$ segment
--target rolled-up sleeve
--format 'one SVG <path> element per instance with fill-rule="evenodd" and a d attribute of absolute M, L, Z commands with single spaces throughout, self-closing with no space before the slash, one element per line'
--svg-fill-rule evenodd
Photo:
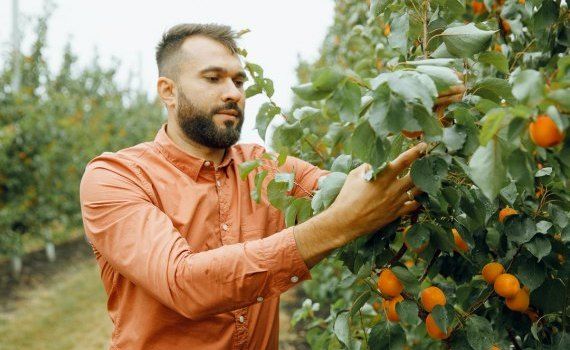
<path fill-rule="evenodd" d="M 201 252 L 192 252 L 187 242 L 176 229 L 169 217 L 153 203 L 134 169 L 124 164 L 111 164 L 100 161 L 93 161 L 87 167 L 80 184 L 80 200 L 84 226 L 87 237 L 93 246 L 116 272 L 124 276 L 134 284 L 144 289 L 163 304 L 188 318 L 196 319 L 237 309 L 256 303 L 261 297 L 266 299 L 277 296 L 301 281 L 310 277 L 307 267 L 297 249 L 293 234 L 294 226 L 263 239 L 228 245 Z"/>

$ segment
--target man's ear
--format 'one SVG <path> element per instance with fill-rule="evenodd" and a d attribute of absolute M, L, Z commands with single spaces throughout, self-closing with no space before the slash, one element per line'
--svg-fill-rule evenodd
<path fill-rule="evenodd" d="M 164 77 L 159 77 L 157 81 L 157 92 L 159 97 L 165 105 L 167 109 L 176 109 L 176 87 L 174 81 L 168 78 Z"/>

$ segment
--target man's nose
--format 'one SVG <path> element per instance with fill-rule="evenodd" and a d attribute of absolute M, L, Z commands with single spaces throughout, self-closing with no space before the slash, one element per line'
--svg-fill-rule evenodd
<path fill-rule="evenodd" d="M 243 98 L 243 92 L 237 87 L 232 79 L 228 79 L 229 81 L 225 84 L 224 88 L 224 92 L 222 98 L 224 102 L 232 101 L 237 103 L 238 102 Z"/>

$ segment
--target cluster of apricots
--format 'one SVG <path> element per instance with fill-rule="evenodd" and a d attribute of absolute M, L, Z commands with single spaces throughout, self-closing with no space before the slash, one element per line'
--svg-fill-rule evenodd
<path fill-rule="evenodd" d="M 382 302 L 382 308 L 384 311 L 388 320 L 395 322 L 399 322 L 399 317 L 396 310 L 396 305 L 400 302 L 404 300 L 401 294 L 404 288 L 402 284 L 397 277 L 392 271 L 391 269 L 384 269 L 380 274 L 377 282 L 379 291 L 385 298 Z"/>
<path fill-rule="evenodd" d="M 495 262 L 490 262 L 483 267 L 482 271 L 482 275 L 485 281 L 489 284 L 493 284 L 494 290 L 498 295 L 505 298 L 506 305 L 510 310 L 528 314 L 532 311 L 529 310 L 530 296 L 530 290 L 526 287 L 521 287 L 519 280 L 513 275 L 506 272 L 502 264 Z M 530 314 L 531 320 L 533 317 Z"/>
<path fill-rule="evenodd" d="M 382 308 L 388 320 L 392 322 L 397 322 L 400 320 L 396 309 L 396 305 L 404 300 L 402 294 L 404 287 L 392 270 L 388 268 L 381 270 L 378 280 L 378 288 L 380 292 L 385 298 L 382 302 Z M 443 306 L 447 303 L 445 295 L 441 289 L 435 286 L 431 286 L 424 289 L 420 294 L 420 298 L 422 306 L 428 313 L 425 323 L 428 335 L 434 339 L 447 339 L 451 333 L 451 328 L 446 332 L 442 331 L 437 325 L 431 314 L 431 312 L 437 304 Z"/>

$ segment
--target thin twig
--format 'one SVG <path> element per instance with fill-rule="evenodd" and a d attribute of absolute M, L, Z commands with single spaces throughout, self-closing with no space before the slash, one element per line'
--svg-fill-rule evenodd
<path fill-rule="evenodd" d="M 428 41 L 427 37 L 428 31 L 428 19 L 429 5 L 429 1 L 425 0 L 424 0 L 423 5 L 423 9 L 424 11 L 422 20 L 423 24 L 423 45 L 424 59 L 428 59 L 428 49 L 427 45 Z"/>
<path fill-rule="evenodd" d="M 311 146 L 311 147 L 315 152 L 320 157 L 324 164 L 325 162 L 326 164 L 327 159 L 326 157 L 322 155 L 313 143 L 308 140 L 306 136 L 305 136 L 301 139 L 304 141 Z"/>
<path fill-rule="evenodd" d="M 368 348 L 368 340 L 366 332 L 366 328 L 364 326 L 362 314 L 362 312 L 363 311 L 359 310 L 360 321 L 362 330 L 364 334 L 365 344 L 366 344 L 366 348 Z"/>
<path fill-rule="evenodd" d="M 430 269 L 433 265 L 439 256 L 441 252 L 441 250 L 440 249 L 436 249 L 432 258 L 426 267 L 420 279 L 419 280 L 420 284 L 426 278 L 428 274 Z"/>
<path fill-rule="evenodd" d="M 391 266 L 398 261 L 404 255 L 407 250 L 407 247 L 404 243 L 398 252 L 397 252 L 387 264 L 386 266 Z"/>

